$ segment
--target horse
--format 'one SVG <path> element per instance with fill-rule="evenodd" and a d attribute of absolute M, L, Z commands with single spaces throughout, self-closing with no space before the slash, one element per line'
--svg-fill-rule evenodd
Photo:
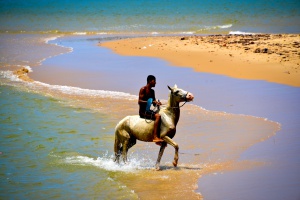
<path fill-rule="evenodd" d="M 165 148 L 168 144 L 174 147 L 175 151 L 175 154 L 173 162 L 173 166 L 177 167 L 179 157 L 178 156 L 179 145 L 172 140 L 176 133 L 176 126 L 179 120 L 180 116 L 180 109 L 185 103 L 193 100 L 194 98 L 193 94 L 177 87 L 176 83 L 174 87 L 167 86 L 170 91 L 168 103 L 166 107 L 159 109 L 159 114 L 161 115 L 160 138 L 164 141 L 159 144 L 161 145 L 155 167 L 156 170 L 160 170 L 160 161 L 163 154 Z M 127 153 L 130 148 L 136 144 L 136 140 L 147 142 L 153 142 L 153 137 L 154 121 L 152 120 L 142 118 L 138 115 L 131 116 L 127 116 L 118 123 L 115 128 L 115 137 L 114 150 L 115 156 L 114 161 L 119 163 L 119 159 L 122 154 L 124 163 L 127 163 Z M 185 102 L 181 107 L 179 102 Z"/>

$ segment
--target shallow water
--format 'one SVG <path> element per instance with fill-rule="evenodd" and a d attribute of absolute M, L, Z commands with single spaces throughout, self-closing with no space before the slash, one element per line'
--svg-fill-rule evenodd
<path fill-rule="evenodd" d="M 198 89 L 197 81 L 198 76 L 188 69 L 171 68 L 163 61 L 157 59 L 122 57 L 113 54 L 108 50 L 96 46 L 98 40 L 94 38 L 70 37 L 54 41 L 62 45 L 73 48 L 73 52 L 48 59 L 42 65 L 33 69 L 33 73 L 51 85 L 40 82 L 25 83 L 18 80 L 8 71 L 1 71 L 1 128 L 1 140 L 3 147 L 1 156 L 4 160 L 2 167 L 5 173 L 1 173 L 2 197 L 8 197 L 19 198 L 25 190 L 28 198 L 56 198 L 63 199 L 70 196 L 75 198 L 124 199 L 140 198 L 145 199 L 179 199 L 188 196 L 192 199 L 200 199 L 201 195 L 193 191 L 198 188 L 197 180 L 201 175 L 232 170 L 242 170 L 265 165 L 265 160 L 239 160 L 240 156 L 250 147 L 271 137 L 279 130 L 280 125 L 264 118 L 206 110 L 196 105 L 188 104 L 183 107 L 177 133 L 174 139 L 180 145 L 179 164 L 177 168 L 173 168 L 172 163 L 174 149 L 169 146 L 166 150 L 161 163 L 162 172 L 152 171 L 159 148 L 155 144 L 139 142 L 129 152 L 130 165 L 120 166 L 112 162 L 114 134 L 114 126 L 122 118 L 127 115 L 137 114 L 137 96 L 135 95 L 137 88 L 133 87 L 135 81 L 144 84 L 145 74 L 150 73 L 151 68 L 146 65 L 158 68 L 161 73 L 157 77 L 161 86 L 156 88 L 157 94 L 165 104 L 169 92 L 164 85 L 179 81 L 178 86 L 193 92 L 197 99 L 201 99 L 202 90 Z M 90 74 L 103 75 L 103 79 L 90 79 Z M 192 82 L 182 82 L 182 77 L 192 77 Z M 42 191 L 48 195 L 43 196 L 34 191 Z M 59 74 L 63 72 L 69 72 L 68 76 Z M 195 104 L 201 105 L 201 101 L 195 100 Z M 20 193 L 15 191 L 15 187 L 20 188 Z M 79 73 L 81 81 L 75 78 Z M 123 92 L 112 92 L 112 90 Z"/>
<path fill-rule="evenodd" d="M 104 114 L 96 113 L 89 110 L 78 108 L 71 108 L 56 99 L 28 92 L 9 86 L 2 85 L 0 89 L 1 101 L 1 138 L 0 142 L 1 150 L 1 190 L 0 195 L 1 199 L 45 199 L 54 198 L 59 199 L 78 198 L 89 199 L 94 198 L 98 199 L 121 198 L 135 199 L 137 196 L 129 189 L 113 180 L 109 174 L 109 170 L 105 170 L 101 165 L 105 165 L 110 162 L 111 158 L 107 155 L 111 147 L 111 142 L 113 139 L 113 131 L 108 126 L 107 120 Z M 100 166 L 94 167 L 85 161 L 73 164 L 68 161 L 74 157 L 79 157 L 88 158 L 95 163 L 99 163 Z M 103 161 L 97 161 L 97 157 L 101 155 Z M 100 131 L 104 136 L 99 135 Z"/>

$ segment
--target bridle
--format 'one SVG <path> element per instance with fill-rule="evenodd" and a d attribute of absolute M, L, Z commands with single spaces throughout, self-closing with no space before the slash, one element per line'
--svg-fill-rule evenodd
<path fill-rule="evenodd" d="M 184 106 L 187 102 L 187 96 L 189 92 L 187 91 L 185 95 L 184 94 L 184 98 L 185 102 L 180 106 L 180 105 L 177 107 L 170 107 L 173 108 L 180 108 Z M 171 92 L 171 95 L 176 96 L 178 95 L 174 94 L 174 92 Z"/>
<path fill-rule="evenodd" d="M 184 98 L 185 102 L 180 106 L 180 105 L 177 107 L 171 107 L 169 108 L 178 109 L 184 106 L 187 102 L 187 96 L 189 92 L 187 91 L 185 95 L 184 94 Z M 151 123 L 152 119 L 151 119 L 153 114 L 155 113 L 154 110 L 149 110 L 151 111 L 150 115 L 151 115 L 150 119 L 148 119 L 145 117 L 145 121 L 148 123 Z M 171 92 L 171 95 L 176 96 L 178 95 L 174 94 L 174 92 Z M 158 107 L 159 110 L 159 106 L 154 106 L 157 107 Z M 146 117 L 146 112 L 147 112 L 146 110 L 145 115 Z"/>

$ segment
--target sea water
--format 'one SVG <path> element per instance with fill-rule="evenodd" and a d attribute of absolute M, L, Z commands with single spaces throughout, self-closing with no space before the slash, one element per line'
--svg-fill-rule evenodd
<path fill-rule="evenodd" d="M 121 198 L 128 199 L 135 199 L 137 195 L 125 186 L 118 183 L 110 177 L 109 172 L 117 171 L 119 167 L 111 160 L 111 140 L 113 140 L 113 131 L 107 125 L 104 115 L 83 109 L 72 109 L 65 106 L 60 102 L 53 98 L 31 93 L 7 86 L 1 86 L 1 140 L 0 144 L 1 148 L 1 199 L 48 199 L 52 198 L 61 199 L 90 199 L 94 198 L 99 199 Z M 101 159 L 97 158 L 101 155 Z"/>
<path fill-rule="evenodd" d="M 233 1 L 235 0 L 207 0 L 199 1 L 195 0 L 181 1 L 171 1 L 167 0 L 159 1 L 145 1 L 135 0 L 131 1 L 121 0 L 114 1 L 94 0 L 82 1 L 78 0 L 70 1 L 65 0 L 61 1 L 56 0 L 52 1 L 43 0 L 38 2 L 33 0 L 24 1 L 20 0 L 13 1 L 0 1 L 0 31 L 5 32 L 50 32 L 54 33 L 61 32 L 76 32 L 77 34 L 96 33 L 100 34 L 107 33 L 151 33 L 155 34 L 160 33 L 182 33 L 199 34 L 239 32 L 280 33 L 298 33 L 300 25 L 300 17 L 299 12 L 300 4 L 298 0 L 271 0 L 267 1 L 255 0 Z"/>

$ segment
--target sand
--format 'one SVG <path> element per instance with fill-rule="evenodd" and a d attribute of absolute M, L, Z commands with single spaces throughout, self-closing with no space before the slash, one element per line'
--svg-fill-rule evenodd
<path fill-rule="evenodd" d="M 200 72 L 212 73 L 237 78 L 253 80 L 263 80 L 276 83 L 285 84 L 291 86 L 300 86 L 300 34 L 261 34 L 259 35 L 221 35 L 199 36 L 165 36 L 132 38 L 105 42 L 98 45 L 110 48 L 119 54 L 130 56 L 145 56 L 162 58 L 170 62 L 170 64 L 180 67 L 192 67 L 195 71 Z"/>

